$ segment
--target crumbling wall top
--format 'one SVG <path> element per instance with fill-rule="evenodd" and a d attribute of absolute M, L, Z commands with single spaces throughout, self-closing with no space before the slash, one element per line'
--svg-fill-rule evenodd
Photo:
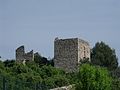
<path fill-rule="evenodd" d="M 21 46 L 16 49 L 16 51 L 24 51 L 24 45 Z"/>
<path fill-rule="evenodd" d="M 60 39 L 57 37 L 56 36 L 55 41 L 60 41 L 73 40 L 77 40 L 82 43 L 88 45 L 89 45 L 89 42 L 86 41 L 82 39 L 76 38 L 70 38 L 64 39 Z"/>

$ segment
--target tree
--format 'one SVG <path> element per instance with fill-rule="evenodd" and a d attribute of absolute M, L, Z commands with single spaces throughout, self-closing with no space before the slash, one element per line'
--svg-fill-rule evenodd
<path fill-rule="evenodd" d="M 52 60 L 49 60 L 49 65 L 54 66 L 54 59 L 50 59 Z"/>
<path fill-rule="evenodd" d="M 6 68 L 7 67 L 13 67 L 15 63 L 15 60 L 7 60 L 3 62 Z"/>
<path fill-rule="evenodd" d="M 100 65 L 101 66 L 106 67 L 110 70 L 113 70 L 117 68 L 118 66 L 118 60 L 116 56 L 115 50 L 110 48 L 110 47 L 103 42 L 99 42 L 101 43 L 97 42 L 95 46 L 96 47 L 93 47 L 91 54 L 91 60 L 92 64 L 96 65 Z"/>
<path fill-rule="evenodd" d="M 120 79 L 116 78 L 118 79 L 113 79 L 112 82 L 112 90 L 120 90 Z"/>
<path fill-rule="evenodd" d="M 99 67 L 92 66 L 88 64 L 84 64 L 80 67 L 77 77 L 78 77 L 78 81 L 76 85 L 76 90 L 111 90 L 111 81 L 112 81 L 111 77 L 109 77 L 108 71 L 106 69 Z"/>
<path fill-rule="evenodd" d="M 118 68 L 111 72 L 112 76 L 112 77 L 116 78 L 120 78 L 120 65 Z"/>

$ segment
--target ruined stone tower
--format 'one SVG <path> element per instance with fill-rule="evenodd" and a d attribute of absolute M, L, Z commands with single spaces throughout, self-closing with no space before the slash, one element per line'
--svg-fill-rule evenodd
<path fill-rule="evenodd" d="M 90 61 L 90 48 L 89 43 L 83 40 L 76 38 L 64 39 L 60 39 L 56 38 L 54 42 L 54 63 L 55 67 L 64 69 L 64 70 L 68 72 L 72 72 L 76 70 L 77 69 L 80 62 L 80 60 L 85 59 L 83 58 L 88 58 Z"/>
<path fill-rule="evenodd" d="M 16 59 L 17 61 L 24 60 L 24 56 L 25 52 L 24 50 L 24 46 L 20 46 L 20 47 L 16 49 Z"/>
<path fill-rule="evenodd" d="M 26 61 L 30 61 L 34 60 L 34 55 L 33 50 L 29 51 L 31 52 L 25 53 L 24 46 L 20 46 L 20 47 L 16 49 L 16 61 L 20 62 L 23 61 L 21 62 Z"/>

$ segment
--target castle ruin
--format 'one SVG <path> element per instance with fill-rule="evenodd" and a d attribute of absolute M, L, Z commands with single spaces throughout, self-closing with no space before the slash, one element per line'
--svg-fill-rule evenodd
<path fill-rule="evenodd" d="M 20 47 L 16 49 L 16 61 L 20 62 L 29 61 L 33 61 L 34 59 L 34 54 L 32 49 L 30 52 L 26 53 L 25 52 L 24 46 L 20 46 Z"/>
<path fill-rule="evenodd" d="M 84 60 L 82 59 L 87 58 L 90 62 L 90 47 L 89 43 L 85 41 L 78 38 L 61 39 L 56 38 L 54 42 L 54 66 L 58 68 L 61 68 L 68 72 L 72 72 L 77 70 L 79 63 L 80 65 L 80 60 Z"/>
<path fill-rule="evenodd" d="M 81 60 L 88 59 L 90 62 L 90 46 L 88 42 L 78 38 L 74 38 L 62 39 L 56 38 L 54 42 L 54 65 L 56 68 L 60 68 L 68 72 L 72 72 L 76 71 L 78 67 L 81 62 Z M 34 60 L 34 55 L 33 50 L 27 53 L 25 53 L 25 51 L 24 46 L 20 46 L 20 47 L 16 49 L 16 61 L 21 62 L 32 61 Z"/>

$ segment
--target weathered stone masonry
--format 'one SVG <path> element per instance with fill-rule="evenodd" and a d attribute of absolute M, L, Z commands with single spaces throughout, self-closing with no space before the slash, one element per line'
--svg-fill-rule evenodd
<path fill-rule="evenodd" d="M 82 59 L 87 58 L 90 60 L 90 48 L 89 43 L 83 40 L 76 38 L 72 38 L 68 39 L 55 39 L 54 44 L 54 63 L 55 67 L 64 69 L 66 71 L 71 72 L 75 71 L 78 67 L 78 65 Z"/>
<path fill-rule="evenodd" d="M 21 62 L 26 61 L 30 61 L 34 60 L 34 55 L 33 50 L 29 51 L 31 52 L 25 53 L 24 46 L 20 46 L 20 47 L 16 49 L 16 61 Z"/>

